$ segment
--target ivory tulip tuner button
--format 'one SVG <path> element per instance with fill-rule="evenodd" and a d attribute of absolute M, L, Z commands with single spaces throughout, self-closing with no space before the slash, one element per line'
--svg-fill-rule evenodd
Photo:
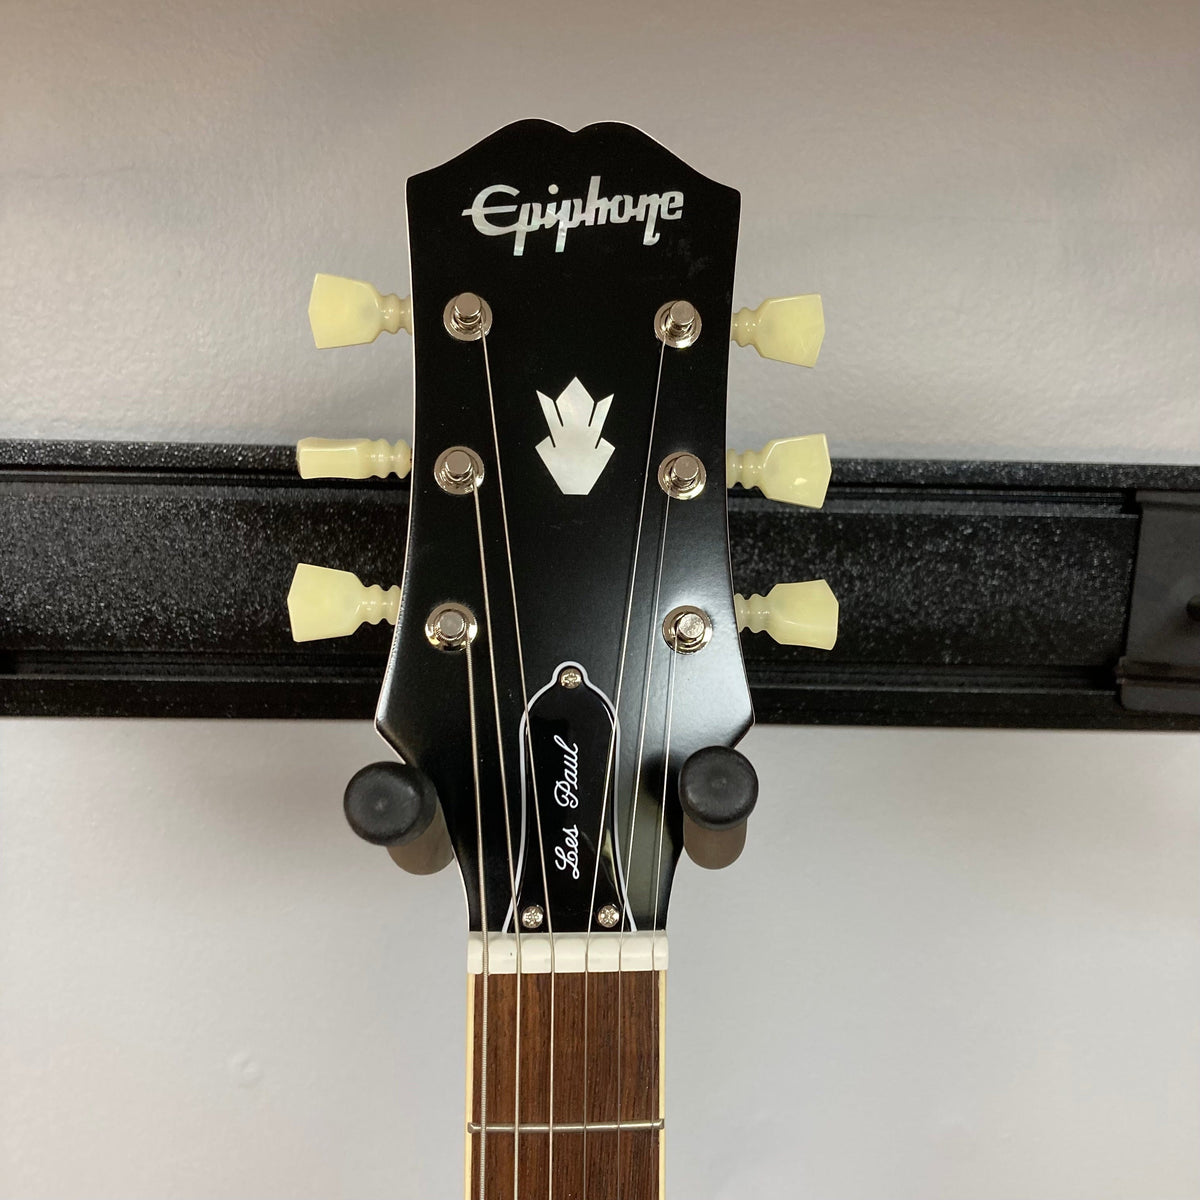
<path fill-rule="evenodd" d="M 837 599 L 826 581 L 822 580 L 777 584 L 764 596 L 756 593 L 747 598 L 739 594 L 734 597 L 738 629 L 767 633 L 777 642 L 784 645 L 804 646 L 827 650 L 832 649 L 837 639 L 839 610 Z"/>
<path fill-rule="evenodd" d="M 800 437 L 773 439 L 759 451 L 726 451 L 726 485 L 730 488 L 737 484 L 746 488 L 757 487 L 767 499 L 819 509 L 824 502 L 831 475 L 831 464 L 825 435 L 818 434 Z"/>
<path fill-rule="evenodd" d="M 369 282 L 325 274 L 316 274 L 307 311 L 316 348 L 328 348 L 371 343 L 384 331 L 395 333 L 401 328 L 412 334 L 411 302 L 394 294 L 383 295 Z"/>
<path fill-rule="evenodd" d="M 744 307 L 733 316 L 731 337 L 740 346 L 752 345 L 762 357 L 809 367 L 816 363 L 824 336 L 825 328 L 821 296 L 813 294 L 765 299 L 754 311 Z"/>
<path fill-rule="evenodd" d="M 381 619 L 395 625 L 400 602 L 400 586 L 394 585 L 386 591 L 378 585 L 366 586 L 351 572 L 302 563 L 297 565 L 287 599 L 292 635 L 296 642 L 345 636 L 354 632 L 365 621 L 376 625 Z"/>
<path fill-rule="evenodd" d="M 302 439 L 297 443 L 296 456 L 299 473 L 303 479 L 351 479 L 384 478 L 391 474 L 404 479 L 411 470 L 411 449 L 404 440 L 390 443 L 384 439 L 332 439 L 311 437 Z"/>

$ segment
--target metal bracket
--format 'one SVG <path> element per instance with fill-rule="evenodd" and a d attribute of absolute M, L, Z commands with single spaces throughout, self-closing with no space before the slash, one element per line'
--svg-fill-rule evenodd
<path fill-rule="evenodd" d="M 1200 715 L 1200 495 L 1194 492 L 1138 491 L 1135 496 L 1142 509 L 1125 651 L 1118 665 L 1119 697 L 1124 708 L 1135 711 Z"/>

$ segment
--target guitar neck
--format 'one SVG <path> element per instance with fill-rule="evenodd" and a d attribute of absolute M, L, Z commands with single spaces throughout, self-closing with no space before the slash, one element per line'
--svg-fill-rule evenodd
<path fill-rule="evenodd" d="M 468 981 L 468 1049 L 466 1163 L 467 1200 L 520 1200 L 524 1198 L 663 1200 L 664 1150 L 663 1067 L 666 943 L 664 934 L 602 933 L 555 937 L 552 971 L 548 935 L 521 935 L 521 974 L 516 971 L 516 939 L 510 935 L 490 935 L 486 965 L 481 935 L 472 935 Z"/>

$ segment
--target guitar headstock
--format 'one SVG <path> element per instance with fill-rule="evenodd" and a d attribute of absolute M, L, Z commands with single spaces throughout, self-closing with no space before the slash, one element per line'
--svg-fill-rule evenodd
<path fill-rule="evenodd" d="M 831 646 L 837 603 L 821 581 L 734 603 L 727 542 L 726 487 L 739 483 L 792 502 L 820 505 L 830 470 L 823 438 L 790 439 L 741 456 L 724 449 L 729 335 L 771 357 L 812 364 L 823 332 L 818 297 L 798 297 L 731 312 L 740 198 L 629 126 L 600 123 L 572 133 L 545 121 L 522 121 L 502 129 L 458 157 L 408 181 L 412 304 L 363 284 L 319 275 L 310 311 L 318 344 L 350 344 L 405 325 L 415 338 L 415 408 L 408 537 L 401 596 L 298 569 L 291 610 L 298 637 L 345 632 L 362 620 L 393 619 L 397 626 L 376 716 L 377 728 L 405 763 L 346 797 L 353 825 L 374 840 L 397 843 L 443 821 L 465 882 L 472 931 L 662 930 L 686 824 L 689 848 L 703 860 L 707 841 L 737 848 L 757 788 L 751 767 L 732 749 L 754 719 L 739 644 L 739 628 L 765 629 L 781 639 Z M 305 441 L 299 449 L 302 474 L 363 477 L 409 467 L 400 445 Z"/>

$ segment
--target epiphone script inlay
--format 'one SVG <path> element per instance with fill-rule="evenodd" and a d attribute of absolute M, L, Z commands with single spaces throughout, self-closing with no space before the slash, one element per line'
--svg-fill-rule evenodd
<path fill-rule="evenodd" d="M 520 189 L 504 184 L 493 184 L 482 189 L 461 215 L 471 219 L 476 230 L 486 236 L 514 235 L 514 257 L 523 255 L 528 233 L 557 227 L 555 252 L 563 252 L 568 231 L 574 227 L 636 222 L 644 225 L 643 245 L 655 245 L 660 237 L 655 225 L 658 220 L 677 220 L 683 215 L 684 195 L 680 190 L 638 195 L 637 200 L 626 194 L 606 198 L 600 194 L 601 178 L 597 175 L 591 177 L 586 198 L 567 198 L 519 204 L 489 203 L 496 196 L 518 197 Z M 505 224 L 493 222 L 490 217 L 517 213 L 516 219 Z"/>

